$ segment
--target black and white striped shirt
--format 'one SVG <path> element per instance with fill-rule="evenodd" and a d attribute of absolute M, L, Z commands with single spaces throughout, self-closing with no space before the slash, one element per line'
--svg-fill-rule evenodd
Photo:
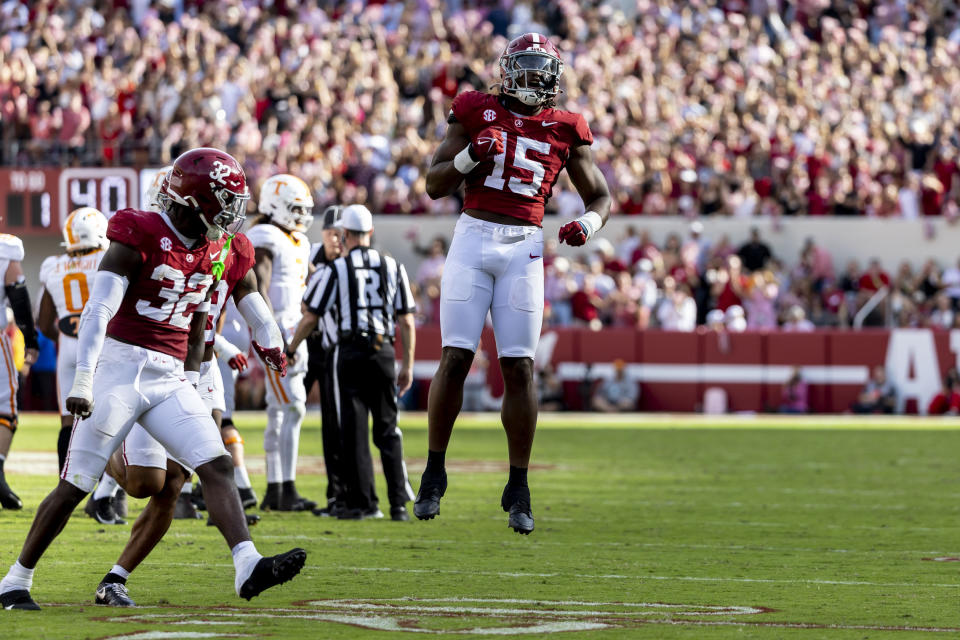
<path fill-rule="evenodd" d="M 316 331 L 320 336 L 322 349 L 327 350 L 331 349 L 337 344 L 339 335 L 338 319 L 335 313 L 336 309 L 331 309 L 319 319 Z M 335 259 L 328 259 L 322 242 L 312 244 L 311 250 L 310 261 L 317 270 L 327 265 L 331 265 Z"/>
<path fill-rule="evenodd" d="M 357 332 L 382 335 L 392 338 L 396 331 L 396 316 L 415 312 L 415 305 L 405 268 L 390 256 L 382 256 L 377 250 L 366 247 L 356 247 L 345 256 L 338 257 L 332 264 L 322 266 L 310 277 L 303 300 L 309 310 L 322 318 L 331 310 L 337 319 L 341 336 Z"/>

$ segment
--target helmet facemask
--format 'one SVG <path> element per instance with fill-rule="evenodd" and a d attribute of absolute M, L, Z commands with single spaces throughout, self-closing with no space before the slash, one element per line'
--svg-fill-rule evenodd
<path fill-rule="evenodd" d="M 215 190 L 215 195 L 221 207 L 221 211 L 213 216 L 211 224 L 207 222 L 206 216 L 201 213 L 200 217 L 207 229 L 206 234 L 207 239 L 211 241 L 217 241 L 225 234 L 232 236 L 241 229 L 245 218 L 246 205 L 250 198 L 249 192 L 240 194 L 224 189 Z"/>
<path fill-rule="evenodd" d="M 525 50 L 502 56 L 500 61 L 502 78 L 502 92 L 529 106 L 539 106 L 548 102 L 559 93 L 559 79 L 563 72 L 563 63 L 559 58 L 542 51 Z"/>

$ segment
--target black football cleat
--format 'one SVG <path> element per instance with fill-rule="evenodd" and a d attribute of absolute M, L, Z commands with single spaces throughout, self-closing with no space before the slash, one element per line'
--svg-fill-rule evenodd
<path fill-rule="evenodd" d="M 285 553 L 274 556 L 261 558 L 250 576 L 243 584 L 240 589 L 239 595 L 248 601 L 271 587 L 287 582 L 296 576 L 305 564 L 307 555 L 305 550 L 301 548 L 295 548 Z"/>
<path fill-rule="evenodd" d="M 429 474 L 425 471 L 422 476 L 419 490 L 413 508 L 415 516 L 421 520 L 432 519 L 438 515 L 440 500 L 445 493 L 447 482 L 446 471 L 442 470 L 440 474 Z"/>
<path fill-rule="evenodd" d="M 128 504 L 126 492 L 121 488 L 119 488 L 113 499 L 113 508 L 117 515 L 121 519 L 126 518 L 128 514 Z"/>
<path fill-rule="evenodd" d="M 178 497 L 175 506 L 173 519 L 185 519 L 190 520 L 201 519 L 202 517 L 198 512 L 189 494 L 181 493 Z"/>
<path fill-rule="evenodd" d="M 396 505 L 391 507 L 390 512 L 390 516 L 392 521 L 406 522 L 410 520 L 410 517 L 405 505 Z"/>
<path fill-rule="evenodd" d="M 91 517 L 101 524 L 114 525 L 125 525 L 128 523 L 120 517 L 117 513 L 114 506 L 114 498 L 108 497 L 93 500 L 92 495 L 84 510 Z"/>
<path fill-rule="evenodd" d="M 7 483 L 4 474 L 0 471 L 0 504 L 4 509 L 13 510 L 18 510 L 22 509 L 22 501 L 12 490 Z"/>
<path fill-rule="evenodd" d="M 279 506 L 281 494 L 281 483 L 268 483 L 263 499 L 259 505 L 259 509 L 267 511 L 272 510 L 277 510 Z"/>
<path fill-rule="evenodd" d="M 384 516 L 378 507 L 373 507 L 368 509 L 343 509 L 339 510 L 336 517 L 340 520 L 357 520 L 378 519 L 382 519 Z"/>
<path fill-rule="evenodd" d="M 276 509 L 279 511 L 311 511 L 318 506 L 316 502 L 308 499 L 300 495 L 297 490 L 294 481 L 284 481 L 281 486 L 280 497 Z"/>
<path fill-rule="evenodd" d="M 96 592 L 95 604 L 118 607 L 137 607 L 136 603 L 130 598 L 127 589 L 125 585 L 120 583 L 109 583 L 103 582 L 98 585 Z"/>
<path fill-rule="evenodd" d="M 518 533 L 524 535 L 529 535 L 534 529 L 534 520 L 531 509 L 529 488 L 525 486 L 521 487 L 512 487 L 508 484 L 504 490 L 501 501 L 501 505 L 504 511 L 509 513 L 508 526 Z"/>
<path fill-rule="evenodd" d="M 6 610 L 40 610 L 39 606 L 32 598 L 28 590 L 24 589 L 17 589 L 0 594 L 0 605 Z"/>
<path fill-rule="evenodd" d="M 252 488 L 239 488 L 239 493 L 242 505 L 244 509 L 251 508 L 257 506 L 257 498 Z"/>

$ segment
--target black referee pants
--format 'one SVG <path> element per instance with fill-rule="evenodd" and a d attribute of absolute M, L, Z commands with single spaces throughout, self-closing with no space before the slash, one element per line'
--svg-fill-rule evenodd
<path fill-rule="evenodd" d="M 308 368 L 305 379 L 305 386 L 308 396 L 315 382 L 320 384 L 321 432 L 324 462 L 328 483 L 326 493 L 328 504 L 334 501 L 344 505 L 346 499 L 342 473 L 342 452 L 341 431 L 336 407 L 337 401 L 334 383 L 334 356 L 333 349 L 323 349 L 320 336 L 312 337 L 308 341 Z"/>
<path fill-rule="evenodd" d="M 344 341 L 336 349 L 337 375 L 336 383 L 339 389 L 339 405 L 343 452 L 342 465 L 348 508 L 372 511 L 378 507 L 369 442 L 368 423 L 372 414 L 372 440 L 380 451 L 390 506 L 400 506 L 412 499 L 403 458 L 402 439 L 397 423 L 395 356 L 392 343 L 386 343 L 378 350 L 363 341 L 357 342 Z"/>

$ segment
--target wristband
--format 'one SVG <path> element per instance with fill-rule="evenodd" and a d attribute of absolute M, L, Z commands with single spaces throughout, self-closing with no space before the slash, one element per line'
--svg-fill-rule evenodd
<path fill-rule="evenodd" d="M 185 378 L 191 385 L 195 387 L 199 384 L 200 372 L 198 371 L 187 370 L 185 373 Z"/>
<path fill-rule="evenodd" d="M 199 304 L 195 309 L 195 313 L 209 313 L 211 306 L 210 300 L 205 300 Z"/>
<path fill-rule="evenodd" d="M 454 157 L 454 166 L 461 174 L 469 174 L 480 162 L 473 160 L 470 154 L 470 143 Z"/>
<path fill-rule="evenodd" d="M 587 239 L 588 239 L 598 232 L 603 225 L 603 221 L 600 215 L 593 211 L 588 211 L 577 219 L 585 228 L 587 232 Z"/>
<path fill-rule="evenodd" d="M 77 368 L 73 383 L 67 397 L 74 397 L 88 399 L 92 399 L 92 392 L 93 372 Z"/>

